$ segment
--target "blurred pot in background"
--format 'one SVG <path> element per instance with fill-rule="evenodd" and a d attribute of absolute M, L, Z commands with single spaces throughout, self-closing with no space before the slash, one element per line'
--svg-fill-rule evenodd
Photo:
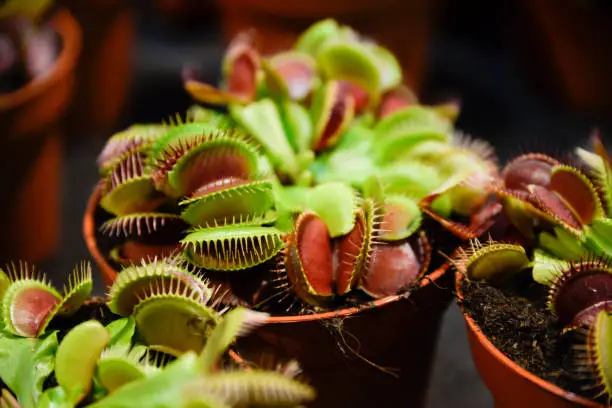
<path fill-rule="evenodd" d="M 340 23 L 349 25 L 388 48 L 395 54 L 403 68 L 405 81 L 408 86 L 418 92 L 425 68 L 432 21 L 436 14 L 437 0 L 322 0 L 300 1 L 274 0 L 217 0 L 222 20 L 224 37 L 227 42 L 240 32 L 251 28 L 256 29 L 259 47 L 263 53 L 273 53 L 289 47 L 295 40 L 299 34 L 316 21 L 325 18 L 334 18 Z"/>
<path fill-rule="evenodd" d="M 525 24 L 514 24 L 514 33 L 522 35 L 521 48 L 522 61 L 533 82 L 539 87 L 543 87 L 547 94 L 560 100 L 574 109 L 586 113 L 612 115 L 612 49 L 610 45 L 612 38 L 612 3 L 606 0 L 544 0 L 540 1 L 524 0 L 520 4 Z"/>
<path fill-rule="evenodd" d="M 155 0 L 155 6 L 158 12 L 162 13 L 165 17 L 177 23 L 196 23 L 196 20 L 208 19 L 217 13 L 215 0 Z"/>
<path fill-rule="evenodd" d="M 0 82 L 0 127 L 2 131 L 0 138 L 0 151 L 4 154 L 0 164 L 0 173 L 3 177 L 3 187 L 0 196 L 0 263 L 12 259 L 23 259 L 37 262 L 45 259 L 56 249 L 59 236 L 61 177 L 63 158 L 63 141 L 62 120 L 70 101 L 74 84 L 74 70 L 81 48 L 81 30 L 78 23 L 68 11 L 60 10 L 52 16 L 50 23 L 34 24 L 27 20 L 3 19 L 0 40 L 1 53 Z"/>
<path fill-rule="evenodd" d="M 132 58 L 134 41 L 134 16 L 131 0 L 60 0 L 60 4 L 68 8 L 75 16 L 83 28 L 83 51 L 78 63 L 78 85 L 69 118 L 70 129 L 79 135 L 83 130 L 112 128 L 119 119 L 128 96 L 133 74 Z"/>

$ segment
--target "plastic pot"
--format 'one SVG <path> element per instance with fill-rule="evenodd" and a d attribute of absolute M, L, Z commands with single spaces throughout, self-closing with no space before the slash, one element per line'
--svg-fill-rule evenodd
<path fill-rule="evenodd" d="M 513 408 L 518 407 L 527 408 L 531 407 L 536 408 L 563 408 L 578 407 L 601 408 L 604 407 L 592 401 L 567 391 L 540 378 L 524 369 L 509 358 L 493 345 L 483 333 L 474 320 L 464 312 L 470 345 L 475 365 L 483 381 L 492 394 L 496 408 Z M 456 291 L 458 298 L 462 297 L 461 283 L 464 278 L 462 274 L 456 273 Z"/>
<path fill-rule="evenodd" d="M 389 296 L 358 308 L 347 308 L 339 311 L 298 316 L 270 317 L 268 323 L 247 337 L 239 339 L 236 351 L 247 361 L 256 362 L 275 361 L 280 362 L 295 358 L 300 362 L 305 376 L 317 390 L 318 398 L 310 407 L 329 407 L 348 406 L 352 407 L 393 406 L 400 404 L 412 407 L 422 407 L 426 401 L 432 361 L 442 316 L 450 301 L 452 282 L 445 273 L 448 267 L 448 262 L 420 281 L 420 288 L 409 296 Z M 83 232 L 89 251 L 97 264 L 107 285 L 111 285 L 118 274 L 102 255 L 97 240 L 95 215 L 100 193 L 99 186 L 93 193 L 88 204 L 84 218 Z M 383 371 L 381 367 L 398 370 L 395 376 Z"/>
<path fill-rule="evenodd" d="M 69 123 L 72 131 L 77 134 L 94 129 L 112 128 L 119 119 L 127 99 L 133 77 L 134 17 L 131 0 L 127 0 L 62 0 L 63 4 L 71 11 L 83 27 L 83 51 L 77 67 L 78 86 L 70 112 Z"/>
<path fill-rule="evenodd" d="M 396 56 L 403 68 L 405 83 L 417 92 L 424 73 L 431 28 L 431 22 L 435 14 L 437 1 L 417 0 L 322 0 L 300 1 L 272 0 L 217 0 L 222 23 L 225 41 L 229 42 L 239 32 L 253 28 L 257 33 L 259 49 L 265 54 L 277 52 L 291 47 L 301 32 L 313 23 L 323 18 L 335 18 L 340 22 L 351 26 L 363 34 L 371 37 L 390 49 Z"/>
<path fill-rule="evenodd" d="M 0 94 L 0 127 L 2 131 L 0 138 L 0 151 L 4 152 L 4 158 L 0 163 L 0 172 L 3 176 L 4 183 L 0 201 L 0 225 L 3 232 L 0 238 L 0 261 L 4 262 L 14 258 L 38 262 L 45 260 L 56 248 L 59 236 L 61 183 L 63 159 L 63 133 L 60 123 L 69 105 L 75 81 L 74 70 L 81 48 L 81 30 L 79 24 L 67 10 L 60 10 L 51 18 L 51 24 L 61 39 L 62 48 L 57 59 L 48 73 L 33 80 L 15 92 Z"/>

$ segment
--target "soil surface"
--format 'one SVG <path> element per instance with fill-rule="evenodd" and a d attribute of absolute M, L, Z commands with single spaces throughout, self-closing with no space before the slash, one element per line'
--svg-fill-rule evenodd
<path fill-rule="evenodd" d="M 585 336 L 582 330 L 564 334 L 553 313 L 547 308 L 546 301 L 547 287 L 537 284 L 528 276 L 522 276 L 510 285 L 501 289 L 483 283 L 464 281 L 462 287 L 464 297 L 462 304 L 465 312 L 476 322 L 483 332 L 495 346 L 507 356 L 522 367 L 543 379 L 564 389 L 588 398 L 594 398 L 600 390 L 591 388 L 595 383 L 590 374 L 579 371 L 576 361 L 584 361 L 585 356 L 580 346 L 585 344 Z"/>

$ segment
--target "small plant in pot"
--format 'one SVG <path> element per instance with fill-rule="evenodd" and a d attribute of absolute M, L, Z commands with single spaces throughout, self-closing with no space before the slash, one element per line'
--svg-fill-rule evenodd
<path fill-rule="evenodd" d="M 7 235 L 0 241 L 0 261 L 4 262 L 15 256 L 42 262 L 55 248 L 58 236 L 60 173 L 62 150 L 60 120 L 70 100 L 70 93 L 73 82 L 73 69 L 81 47 L 80 27 L 71 15 L 63 9 L 52 13 L 51 1 L 7 1 L 0 8 L 0 123 L 3 133 L 0 143 L 0 150 L 10 152 L 10 159 L 4 160 L 0 168 L 1 173 L 14 175 L 7 179 L 0 201 L 0 224 L 4 226 Z M 33 209 L 33 204 L 40 199 L 47 204 L 41 208 Z M 33 235 L 38 235 L 41 239 L 31 240 Z"/>
<path fill-rule="evenodd" d="M 108 299 L 88 298 L 92 288 L 91 269 L 88 263 L 81 263 L 69 277 L 69 283 L 61 293 L 51 286 L 42 274 L 26 263 L 11 266 L 0 273 L 1 283 L 2 315 L 0 337 L 0 383 L 3 387 L 0 404 L 7 407 L 135 407 L 148 406 L 171 407 L 237 407 L 260 406 L 291 407 L 313 399 L 315 395 L 311 387 L 293 378 L 300 373 L 294 361 L 274 371 L 245 367 L 242 360 L 228 358 L 226 352 L 237 337 L 265 322 L 265 314 L 241 308 L 218 310 L 214 291 L 207 281 L 169 262 L 154 261 L 132 267 L 111 290 Z"/>
<path fill-rule="evenodd" d="M 200 81 L 196 69 L 185 70 L 185 87 L 198 101 L 219 106 L 218 111 L 195 105 L 186 116 L 165 124 L 137 124 L 110 138 L 97 161 L 102 177 L 85 222 L 85 235 L 110 284 L 118 278 L 107 262 L 128 265 L 148 256 L 170 256 L 177 251 L 191 267 L 204 271 L 214 281 L 229 288 L 236 302 L 271 314 L 269 329 L 243 339 L 241 353 L 258 352 L 262 349 L 245 345 L 259 337 L 277 353 L 298 359 L 328 405 L 339 395 L 329 385 L 358 378 L 354 369 L 349 375 L 338 342 L 346 349 L 356 349 L 346 336 L 355 336 L 360 344 L 359 354 L 376 362 L 396 363 L 403 341 L 413 342 L 420 354 L 407 358 L 401 380 L 387 385 L 389 401 L 414 390 L 413 398 L 418 406 L 427 380 L 414 366 L 419 358 L 428 360 L 440 316 L 447 295 L 428 284 L 441 278 L 447 265 L 431 248 L 451 252 L 461 240 L 481 236 L 500 207 L 486 188 L 497 176 L 492 150 L 485 142 L 474 141 L 454 131 L 452 123 L 458 108 L 455 104 L 424 106 L 402 85 L 399 65 L 389 51 L 330 19 L 309 27 L 291 50 L 267 57 L 261 56 L 248 33 L 240 36 L 230 45 L 223 62 L 223 84 L 218 88 Z M 401 299 L 409 297 L 421 306 L 430 305 L 431 314 L 417 318 Z M 350 400 L 356 404 L 371 403 L 375 397 L 365 389 Z M 343 372 L 330 381 L 324 377 L 336 371 L 320 368 L 327 364 Z M 420 338 L 396 330 L 408 324 Z M 389 335 L 384 339 L 372 337 L 375 327 Z M 362 371 L 378 371 L 358 359 Z M 105 256 L 100 256 L 98 239 L 107 246 Z M 382 374 L 380 384 L 395 380 Z M 358 319 L 343 319 L 359 313 Z M 386 315 L 385 328 L 379 325 Z"/>
<path fill-rule="evenodd" d="M 511 161 L 502 172 L 503 182 L 493 188 L 502 200 L 509 227 L 499 240 L 492 239 L 485 243 L 473 241 L 454 261 L 458 271 L 457 290 L 468 325 L 474 360 L 499 406 L 597 406 L 608 403 L 611 390 L 607 358 L 610 348 L 607 338 L 610 319 L 610 268 L 612 225 L 611 217 L 612 169 L 606 150 L 598 137 L 594 137 L 594 152 L 579 148 L 576 152 L 579 160 L 565 162 L 543 154 L 529 154 Z M 504 382 L 498 381 L 503 371 Z"/>

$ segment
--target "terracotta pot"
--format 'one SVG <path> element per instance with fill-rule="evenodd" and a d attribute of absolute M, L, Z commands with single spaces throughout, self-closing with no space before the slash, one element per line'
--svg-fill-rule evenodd
<path fill-rule="evenodd" d="M 252 28 L 257 30 L 259 46 L 263 53 L 273 53 L 290 47 L 302 31 L 318 20 L 330 17 L 353 27 L 365 35 L 372 37 L 395 53 L 404 70 L 405 83 L 417 92 L 421 83 L 424 72 L 432 20 L 436 9 L 436 1 L 418 0 L 322 0 L 300 1 L 272 0 L 217 0 L 222 19 L 224 37 L 227 43 L 240 31 Z"/>
<path fill-rule="evenodd" d="M 612 55 L 610 51 L 610 41 L 612 37 L 612 28 L 609 23 L 612 12 L 611 8 L 603 12 L 599 6 L 568 0 L 547 0 L 537 1 L 525 0 L 519 3 L 526 21 L 513 26 L 518 27 L 523 35 L 522 50 L 523 62 L 536 86 L 545 85 L 547 91 L 575 108 L 589 113 L 608 114 L 612 113 Z"/>
<path fill-rule="evenodd" d="M 132 81 L 133 72 L 134 16 L 130 0 L 91 0 L 85 2 L 81 0 L 61 0 L 64 5 L 74 14 L 83 27 L 83 51 L 77 68 L 79 85 L 75 95 L 69 118 L 72 133 L 80 134 L 85 130 L 112 128 L 118 120 L 123 110 Z"/>
<path fill-rule="evenodd" d="M 56 61 L 47 74 L 33 80 L 16 92 L 0 94 L 0 127 L 2 131 L 0 138 L 0 149 L 5 157 L 0 163 L 0 172 L 3 176 L 3 191 L 0 195 L 0 227 L 2 231 L 0 239 L 0 263 L 13 259 L 20 259 L 41 262 L 55 250 L 59 238 L 60 200 L 63 154 L 63 134 L 60 123 L 70 101 L 74 84 L 74 70 L 81 48 L 81 27 L 69 12 L 60 9 L 52 18 L 51 23 L 61 39 L 63 46 Z"/>
<path fill-rule="evenodd" d="M 602 406 L 592 401 L 562 389 L 534 375 L 521 367 L 505 355 L 491 343 L 471 317 L 463 313 L 467 327 L 470 345 L 475 365 L 483 381 L 492 394 L 494 399 L 496 408 L 513 408 L 517 407 L 526 408 L 540 408 L 544 407 L 551 408 L 589 407 L 594 408 L 603 408 Z M 456 273 L 456 295 L 461 299 L 462 293 L 461 283 L 464 275 Z"/>
<path fill-rule="evenodd" d="M 253 335 L 238 340 L 237 351 L 246 361 L 284 361 L 295 358 L 301 363 L 305 376 L 317 390 L 318 398 L 312 407 L 327 407 L 348 406 L 352 407 L 395 406 L 401 401 L 411 407 L 422 407 L 426 399 L 432 360 L 442 315 L 449 303 L 451 296 L 450 288 L 452 283 L 445 274 L 448 266 L 448 262 L 421 281 L 421 287 L 407 298 L 400 296 L 389 296 L 358 308 L 348 308 L 339 311 L 300 316 L 270 317 L 268 324 L 257 330 Z M 118 274 L 103 256 L 98 246 L 94 216 L 99 199 L 99 186 L 91 196 L 84 218 L 84 235 L 89 251 L 97 264 L 107 285 L 111 285 Z M 380 366 L 399 370 L 395 377 L 367 363 L 364 358 Z M 359 352 L 360 358 L 350 348 Z M 341 347 L 347 349 L 344 355 Z M 333 327 L 341 327 L 339 332 Z"/>

